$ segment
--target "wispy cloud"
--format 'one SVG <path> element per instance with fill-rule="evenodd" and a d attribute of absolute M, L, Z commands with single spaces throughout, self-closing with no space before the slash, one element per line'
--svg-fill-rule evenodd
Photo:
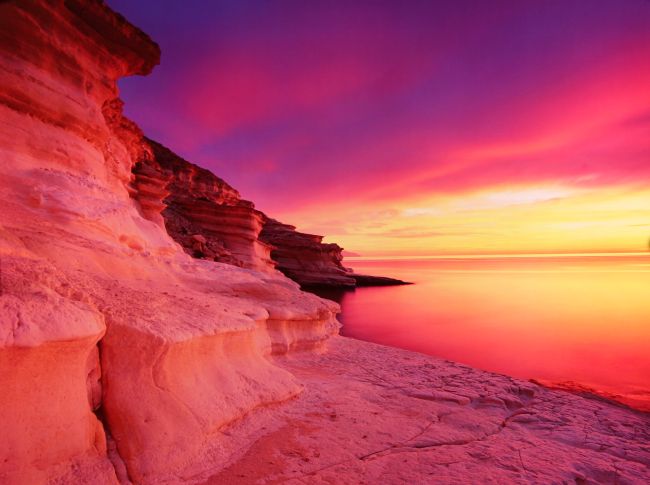
<path fill-rule="evenodd" d="M 650 183 L 650 62 L 650 3 L 638 0 L 582 2 L 474 2 L 341 2 L 288 0 L 284 2 L 167 2 L 163 15 L 152 15 L 148 3 L 111 0 L 111 4 L 162 43 L 163 62 L 148 79 L 129 78 L 120 84 L 128 113 L 152 136 L 226 179 L 265 211 L 309 231 L 332 234 L 346 247 L 359 250 L 444 251 L 448 246 L 547 249 L 636 246 L 648 217 L 643 198 Z M 611 222 L 618 221 L 616 234 L 604 233 Z"/>

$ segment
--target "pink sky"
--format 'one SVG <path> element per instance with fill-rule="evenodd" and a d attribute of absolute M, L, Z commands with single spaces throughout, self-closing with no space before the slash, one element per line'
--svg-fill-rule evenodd
<path fill-rule="evenodd" d="M 645 250 L 650 228 L 650 1 L 601 1 L 315 2 L 159 2 L 151 3 L 118 1 L 108 2 L 162 44 L 162 63 L 150 77 L 126 79 L 121 85 L 128 113 L 149 134 L 191 161 L 211 169 L 267 213 L 307 231 L 327 234 L 329 239 L 362 254 L 423 254 L 478 252 Z"/>

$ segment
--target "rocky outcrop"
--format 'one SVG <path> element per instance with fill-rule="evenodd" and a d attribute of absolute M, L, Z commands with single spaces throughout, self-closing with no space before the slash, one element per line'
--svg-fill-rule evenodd
<path fill-rule="evenodd" d="M 253 203 L 242 199 L 236 190 L 211 172 L 183 159 L 164 146 L 140 135 L 137 143 L 131 143 L 140 149 L 133 157 L 139 161 L 133 166 L 133 180 L 131 186 L 131 196 L 138 202 L 143 216 L 165 227 L 174 240 L 190 255 L 196 258 L 216 261 L 265 272 L 271 272 L 276 268 L 304 288 L 324 287 L 351 288 L 358 286 L 379 286 L 408 284 L 392 278 L 357 274 L 342 265 L 342 248 L 335 243 L 322 243 L 323 236 L 308 234 L 297 231 L 295 227 L 272 219 L 256 209 Z M 122 117 L 119 123 L 114 123 L 124 136 L 132 137 L 139 130 Z"/>
<path fill-rule="evenodd" d="M 288 225 L 267 217 L 260 235 L 261 240 L 272 246 L 271 258 L 277 265 L 277 269 L 306 289 L 328 288 L 345 289 L 366 286 L 383 286 L 406 285 L 411 283 L 389 277 L 357 274 L 351 269 L 343 266 L 343 248 L 334 243 L 322 243 L 323 236 L 304 233 L 297 231 L 295 226 Z"/>
<path fill-rule="evenodd" d="M 254 208 L 254 203 L 242 199 L 237 191 L 209 171 L 188 162 L 157 142 L 145 139 L 151 151 L 134 166 L 133 196 L 140 202 L 144 216 L 156 221 L 162 216 L 167 232 L 193 257 L 222 262 L 260 271 L 272 271 L 275 265 L 270 258 L 271 248 L 257 237 L 262 229 L 265 216 Z"/>
<path fill-rule="evenodd" d="M 255 440 L 202 484 L 224 483 L 371 483 L 450 484 L 479 483 L 514 484 L 526 483 L 641 484 L 650 480 L 650 415 L 615 406 L 600 400 L 587 399 L 565 392 L 553 391 L 529 382 L 489 373 L 428 356 L 335 336 L 329 344 L 327 354 L 309 354 L 300 359 L 282 359 L 280 364 L 299 378 L 306 388 L 301 395 L 264 419 L 265 432 L 256 432 L 256 422 L 235 423 L 230 429 L 229 446 L 236 447 L 240 440 Z"/>
<path fill-rule="evenodd" d="M 393 278 L 381 276 L 370 275 L 366 275 L 354 273 L 351 276 L 355 279 L 356 287 L 379 286 L 388 286 L 409 285 L 413 283 Z"/>
<path fill-rule="evenodd" d="M 121 76 L 148 73 L 158 61 L 159 49 L 148 37 L 98 1 L 0 2 L 0 273 L 0 483 L 156 483 L 162 480 L 177 482 L 209 465 L 205 457 L 218 452 L 223 427 L 257 409 L 292 397 L 302 389 L 293 376 L 273 363 L 273 356 L 294 350 L 318 348 L 337 328 L 336 305 L 300 291 L 298 285 L 259 263 L 269 250 L 260 243 L 257 263 L 251 249 L 238 242 L 261 230 L 262 218 L 250 205 L 234 203 L 232 189 L 219 192 L 229 222 L 226 230 L 215 222 L 210 229 L 223 236 L 225 249 L 242 267 L 189 258 L 167 234 L 158 211 L 162 210 L 159 175 L 152 171 L 134 190 L 132 168 L 138 162 L 154 159 L 159 148 L 143 138 L 139 129 L 122 115 L 116 83 Z M 173 171 L 170 175 L 191 180 L 192 194 L 214 199 L 217 193 L 205 173 L 195 169 Z M 180 214 L 185 217 L 182 197 L 173 199 Z"/>
<path fill-rule="evenodd" d="M 128 74 L 147 74 L 158 62 L 159 48 L 143 33 L 98 2 L 1 2 L 0 12 L 0 205 L 0 379 L 3 390 L 0 400 L 0 481 L 4 483 L 38 483 L 73 473 L 79 480 L 93 477 L 97 483 L 115 482 L 115 474 L 107 457 L 105 431 L 93 411 L 98 405 L 99 396 L 97 343 L 106 332 L 104 317 L 86 299 L 82 288 L 63 294 L 61 290 L 65 277 L 54 269 L 50 259 L 59 259 L 63 266 L 84 264 L 73 254 L 82 245 L 88 245 L 93 237 L 124 247 L 118 238 L 134 243 L 135 227 L 119 197 L 130 177 L 131 165 L 125 145 L 116 143 L 104 113 L 118 95 L 114 80 Z M 58 257 L 56 249 L 67 243 L 69 249 Z M 87 262 L 101 265 L 96 256 Z"/>
<path fill-rule="evenodd" d="M 433 476 L 451 481 L 617 482 L 648 482 L 648 416 L 419 355 L 331 336 L 337 332 L 336 305 L 300 290 L 297 284 L 266 265 L 267 247 L 254 245 L 265 219 L 211 174 L 180 164 L 157 145 L 143 138 L 139 129 L 122 115 L 116 84 L 118 77 L 146 73 L 159 61 L 157 44 L 99 1 L 58 0 L 0 2 L 0 373 L 0 484 L 215 483 L 273 481 L 360 483 L 379 481 L 425 483 Z M 167 234 L 165 212 L 173 209 L 199 249 L 233 265 L 191 257 Z M 199 199 L 206 203 L 196 213 L 189 209 Z M 210 246 L 210 237 L 219 238 L 223 246 Z M 190 187 L 186 199 L 177 187 Z"/>
<path fill-rule="evenodd" d="M 48 478 L 68 475 L 66 468 L 78 467 L 82 472 L 79 479 L 97 476 L 97 483 L 110 483 L 116 481 L 113 469 L 106 457 L 106 436 L 102 425 L 94 413 L 101 398 L 98 373 L 99 363 L 97 344 L 104 334 L 106 329 L 102 316 L 81 302 L 63 297 L 50 288 L 27 279 L 23 262 L 8 258 L 2 254 L 2 283 L 3 293 L 0 298 L 0 425 L 2 436 L 0 443 L 0 483 L 42 483 Z"/>
<path fill-rule="evenodd" d="M 271 254 L 272 259 L 277 263 L 277 268 L 287 276 L 303 286 L 329 286 L 354 288 L 356 280 L 351 276 L 352 271 L 342 265 L 342 248 L 334 243 L 326 244 L 322 243 L 323 236 L 309 234 L 298 232 L 295 227 L 272 219 L 267 218 L 260 236 L 261 240 L 273 247 Z"/>

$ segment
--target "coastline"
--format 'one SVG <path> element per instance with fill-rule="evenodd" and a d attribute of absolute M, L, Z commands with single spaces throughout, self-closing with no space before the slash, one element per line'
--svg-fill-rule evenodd
<path fill-rule="evenodd" d="M 391 483 L 486 483 L 592 481 L 603 483 L 641 483 L 650 479 L 650 453 L 642 445 L 650 439 L 650 415 L 619 406 L 543 387 L 530 382 L 488 372 L 418 353 L 338 336 L 330 339 L 326 353 L 277 358 L 275 362 L 299 378 L 304 387 L 302 393 L 290 401 L 234 424 L 226 432 L 234 453 L 219 463 L 220 473 L 202 474 L 197 483 L 208 485 L 220 483 Z M 240 447 L 242 438 L 249 443 Z"/>
<path fill-rule="evenodd" d="M 101 2 L 76 0 L 68 2 L 3 3 L 8 28 L 0 32 L 0 50 L 5 68 L 0 76 L 0 114 L 7 129 L 0 133 L 0 145 L 11 163 L 0 165 L 0 255 L 2 266 L 0 301 L 0 482 L 10 484 L 282 483 L 444 483 L 536 481 L 650 482 L 650 415 L 417 353 L 337 336 L 339 306 L 300 289 L 300 280 L 349 281 L 338 246 L 270 220 L 224 181 L 148 140 L 134 123 L 123 116 L 117 80 L 125 76 L 149 73 L 160 60 L 160 48 L 145 34 Z M 45 19 L 48 29 L 33 29 Z"/>
<path fill-rule="evenodd" d="M 638 390 L 640 391 L 624 394 L 620 394 L 601 389 L 595 386 L 573 381 L 555 381 L 531 378 L 530 381 L 549 389 L 562 391 L 572 393 L 588 399 L 598 400 L 639 412 L 650 414 L 650 390 Z"/>
<path fill-rule="evenodd" d="M 650 415 L 650 390 L 641 389 L 634 393 L 622 394 L 601 389 L 594 385 L 589 385 L 581 382 L 573 381 L 556 381 L 531 377 L 524 379 L 513 376 L 503 373 L 503 375 L 516 379 L 530 382 L 551 390 L 571 393 L 587 399 L 592 399 L 601 401 L 615 406 L 619 406 L 637 412 L 645 413 Z M 433 358 L 447 360 L 443 357 L 411 349 L 387 345 L 351 336 L 341 335 L 342 337 L 393 348 L 409 352 L 419 353 Z M 322 289 L 315 294 L 324 298 L 332 298 L 336 299 L 342 297 L 335 290 L 329 289 Z M 484 372 L 491 373 L 492 371 L 482 369 L 455 361 L 449 361 L 472 368 L 480 372 Z"/>
<path fill-rule="evenodd" d="M 503 260 L 497 255 L 485 255 L 478 258 L 453 257 L 407 258 L 356 258 L 349 263 L 356 271 L 390 275 L 418 282 L 416 287 L 392 290 L 363 291 L 341 295 L 327 295 L 342 305 L 343 335 L 450 359 L 481 369 L 537 382 L 541 385 L 620 403 L 641 411 L 650 411 L 650 391 L 646 375 L 647 363 L 642 344 L 647 332 L 644 328 L 643 317 L 647 312 L 647 302 L 640 296 L 648 270 L 648 253 L 631 253 L 606 253 L 550 255 L 546 258 L 530 255 Z M 544 312 L 530 318 L 523 307 L 511 303 L 489 288 L 494 281 L 505 295 L 513 294 L 522 299 L 531 298 L 531 306 Z M 586 352 L 584 341 L 599 342 L 603 359 Z M 484 327 L 492 329 L 485 337 L 496 346 L 481 348 L 481 338 L 474 332 Z M 602 281 L 618 281 L 619 294 L 609 295 Z M 602 341 L 608 321 L 621 322 L 611 328 L 612 337 Z M 455 291 L 454 283 L 461 281 L 472 291 Z M 481 301 L 475 310 L 466 309 L 463 302 Z M 544 284 L 558 284 L 556 293 L 545 292 Z M 563 324 L 575 326 L 576 330 L 563 332 Z M 618 300 L 627 303 L 627 310 L 615 306 Z M 589 302 L 589 294 L 602 295 L 595 302 Z M 583 282 L 580 292 L 574 293 L 569 290 Z M 421 341 L 408 336 L 416 334 L 427 335 Z M 518 285 L 524 289 L 518 293 L 509 292 Z M 532 334 L 540 336 L 536 342 L 528 336 Z M 564 287 L 559 280 L 572 281 Z M 563 308 L 573 309 L 571 316 Z M 440 300 L 437 305 L 429 305 L 435 300 Z M 393 308 L 404 308 L 401 313 Z M 545 355 L 555 357 L 544 360 Z"/>

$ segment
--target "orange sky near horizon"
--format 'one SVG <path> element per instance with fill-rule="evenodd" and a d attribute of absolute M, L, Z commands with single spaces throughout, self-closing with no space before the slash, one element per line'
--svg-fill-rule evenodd
<path fill-rule="evenodd" d="M 532 106 L 527 115 L 535 119 L 521 134 L 508 140 L 450 148 L 444 155 L 446 161 L 423 165 L 423 170 L 411 172 L 408 178 L 387 179 L 367 195 L 367 201 L 357 201 L 351 208 L 347 198 L 324 207 L 308 206 L 282 215 L 304 231 L 327 235 L 326 241 L 336 242 L 348 250 L 366 256 L 417 256 L 455 254 L 626 252 L 648 251 L 650 241 L 650 178 L 644 169 L 638 179 L 635 168 L 650 168 L 650 62 L 628 53 L 624 69 L 614 72 L 603 70 L 601 65 L 580 74 L 585 83 L 578 92 L 573 85 L 565 92 L 555 91 L 553 104 L 562 106 L 561 114 L 544 106 Z M 511 164 L 525 164 L 534 159 L 537 165 L 530 178 L 518 171 L 516 178 L 500 169 Z M 446 188 L 447 180 L 455 175 L 467 182 Z M 484 166 L 486 171 L 475 183 L 467 171 L 480 172 Z M 618 166 L 627 164 L 632 157 L 631 171 L 618 170 Z M 334 221 L 328 220 L 331 214 L 338 215 Z M 571 168 L 563 174 L 562 165 Z M 553 167 L 547 174 L 544 167 Z"/>
<path fill-rule="evenodd" d="M 461 254 L 486 254 L 618 252 L 647 252 L 650 238 L 650 189 L 637 186 L 615 186 L 610 188 L 586 189 L 559 185 L 529 186 L 495 188 L 445 197 L 423 197 L 416 204 L 392 201 L 391 208 L 382 211 L 373 206 L 357 220 L 352 220 L 359 215 L 358 209 L 349 215 L 351 220 L 342 232 L 332 227 L 324 241 L 337 243 L 350 251 L 366 256 L 419 256 Z M 309 213 L 299 228 L 318 233 L 326 232 L 316 224 L 309 224 Z M 294 214 L 293 220 L 300 220 L 300 215 Z"/>
<path fill-rule="evenodd" d="M 114 5 L 162 44 L 162 62 L 148 78 L 128 78 L 120 85 L 128 114 L 151 136 L 191 161 L 214 171 L 270 216 L 366 256 L 647 251 L 650 237 L 650 3 L 646 0 L 479 1 L 429 2 L 333 2 L 329 1 L 237 2 L 163 1 L 162 15 L 153 17 L 146 3 L 111 0 Z"/>
<path fill-rule="evenodd" d="M 327 235 L 326 241 L 336 242 L 350 251 L 366 256 L 392 256 L 454 254 L 637 252 L 648 250 L 650 238 L 650 178 L 636 178 L 633 169 L 628 175 L 616 171 L 617 163 L 631 151 L 637 157 L 635 165 L 650 165 L 650 68 L 642 72 L 626 73 L 608 81 L 598 80 L 602 88 L 584 96 L 585 101 L 567 99 L 562 117 L 551 116 L 529 136 L 499 144 L 489 144 L 452 149 L 447 154 L 449 161 L 411 174 L 410 178 L 388 179 L 352 206 L 346 198 L 323 205 L 305 206 L 282 214 L 283 220 L 290 220 L 301 230 Z M 502 165 L 522 163 L 527 160 L 540 160 L 541 176 L 515 178 L 501 173 L 494 163 Z M 430 190 L 427 185 L 457 175 L 462 180 L 466 171 L 480 172 L 484 165 L 488 172 L 476 182 L 446 190 L 438 186 Z M 544 164 L 548 166 L 565 164 L 571 168 L 570 174 L 556 173 L 543 174 Z M 587 160 L 576 170 L 577 160 Z"/>

